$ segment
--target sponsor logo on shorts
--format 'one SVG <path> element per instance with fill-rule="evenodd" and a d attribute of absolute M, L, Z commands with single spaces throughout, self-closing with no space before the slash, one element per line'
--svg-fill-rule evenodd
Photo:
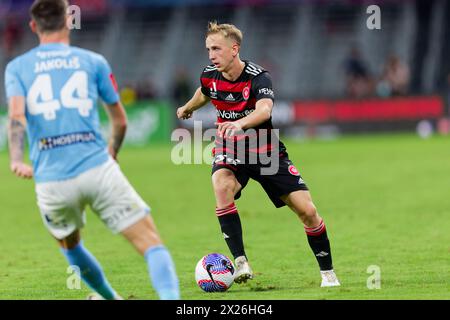
<path fill-rule="evenodd" d="M 299 176 L 300 174 L 296 167 L 293 165 L 289 165 L 288 169 L 289 173 L 295 176 Z"/>
<path fill-rule="evenodd" d="M 241 162 L 240 160 L 227 157 L 227 155 L 217 155 L 214 159 L 214 164 L 225 163 L 229 164 L 236 165 Z"/>
<path fill-rule="evenodd" d="M 128 218 L 140 212 L 140 208 L 138 204 L 137 203 L 133 203 L 130 205 L 126 205 L 125 207 L 119 208 L 105 219 L 105 221 L 109 228 L 114 228 L 122 222 Z"/>
<path fill-rule="evenodd" d="M 49 137 L 41 138 L 39 142 L 39 151 L 43 151 L 56 148 L 74 144 L 91 142 L 96 140 L 95 132 L 78 132 L 76 133 L 72 133 L 64 135 Z"/>
<path fill-rule="evenodd" d="M 53 217 L 52 215 L 48 214 L 44 214 L 44 218 L 45 218 L 47 224 L 53 228 L 64 228 L 64 229 L 68 228 L 68 225 L 66 219 L 63 217 Z"/>

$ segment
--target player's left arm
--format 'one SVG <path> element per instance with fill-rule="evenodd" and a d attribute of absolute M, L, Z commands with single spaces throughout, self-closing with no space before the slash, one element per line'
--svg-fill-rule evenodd
<path fill-rule="evenodd" d="M 257 101 L 255 107 L 255 111 L 237 121 L 240 128 L 244 130 L 246 129 L 255 127 L 263 123 L 271 118 L 272 111 L 273 107 L 273 100 L 268 98 L 264 98 Z"/>
<path fill-rule="evenodd" d="M 10 160 L 10 169 L 16 176 L 27 179 L 31 179 L 33 176 L 33 171 L 32 167 L 24 163 L 24 155 L 26 131 L 25 102 L 25 97 L 21 96 L 11 96 L 8 102 L 9 108 L 8 125 L 7 129 L 8 133 L 9 150 Z"/>
<path fill-rule="evenodd" d="M 236 121 L 230 122 L 216 123 L 218 126 L 218 133 L 220 137 L 234 135 L 236 132 L 250 128 L 256 127 L 261 124 L 270 119 L 272 114 L 274 95 L 272 87 L 272 81 L 270 76 L 266 71 L 255 78 L 252 87 L 252 91 L 257 100 L 254 111 L 248 115 Z"/>

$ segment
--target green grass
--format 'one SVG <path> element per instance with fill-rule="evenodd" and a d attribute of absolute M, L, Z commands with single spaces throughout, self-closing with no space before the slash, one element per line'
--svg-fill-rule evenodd
<path fill-rule="evenodd" d="M 448 137 L 436 137 L 426 140 L 406 135 L 381 135 L 343 138 L 333 141 L 286 142 L 290 156 L 310 187 L 315 203 L 326 222 L 332 246 L 335 268 L 342 284 L 339 288 L 322 289 L 316 261 L 310 250 L 301 223 L 287 208 L 275 209 L 257 182 L 250 183 L 237 203 L 243 224 L 246 246 L 256 277 L 251 283 L 241 286 L 235 284 L 227 293 L 205 294 L 195 284 L 194 271 L 196 263 L 204 254 L 215 252 L 229 254 L 214 213 L 215 204 L 210 181 L 210 167 L 206 165 L 173 165 L 170 160 L 170 146 L 157 146 L 145 149 L 125 149 L 119 157 L 122 169 L 143 198 L 151 205 L 159 230 L 175 260 L 184 299 L 450 299 L 450 141 Z M 83 283 L 81 290 L 67 290 L 67 265 L 56 244 L 43 227 L 37 210 L 33 182 L 16 179 L 8 170 L 7 153 L 0 153 L 0 299 L 84 299 L 89 291 Z M 155 299 L 156 295 L 149 282 L 144 261 L 125 240 L 110 233 L 90 211 L 87 225 L 83 232 L 84 244 L 99 258 L 110 281 L 119 293 L 131 299 Z M 369 290 L 366 286 L 369 265 L 378 265 L 381 270 L 381 290 Z"/>

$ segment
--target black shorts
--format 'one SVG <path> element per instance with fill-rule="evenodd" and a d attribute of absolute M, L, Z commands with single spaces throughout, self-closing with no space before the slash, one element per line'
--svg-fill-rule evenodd
<path fill-rule="evenodd" d="M 275 170 L 274 174 L 262 174 L 262 169 L 267 169 L 270 165 L 256 164 L 242 164 L 228 156 L 220 155 L 216 155 L 213 162 L 212 174 L 218 170 L 223 169 L 228 169 L 233 172 L 237 180 L 242 187 L 235 196 L 235 199 L 239 199 L 241 195 L 241 191 L 245 188 L 250 178 L 259 182 L 277 209 L 286 205 L 280 198 L 282 196 L 298 190 L 308 190 L 307 186 L 303 180 L 300 174 L 288 157 L 289 156 L 283 156 L 279 158 L 279 164 Z"/>

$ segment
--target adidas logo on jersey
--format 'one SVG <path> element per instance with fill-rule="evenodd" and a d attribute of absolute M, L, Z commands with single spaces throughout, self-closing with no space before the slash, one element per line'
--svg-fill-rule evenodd
<path fill-rule="evenodd" d="M 235 100 L 234 96 L 230 93 L 225 99 L 227 101 L 235 101 Z"/>

